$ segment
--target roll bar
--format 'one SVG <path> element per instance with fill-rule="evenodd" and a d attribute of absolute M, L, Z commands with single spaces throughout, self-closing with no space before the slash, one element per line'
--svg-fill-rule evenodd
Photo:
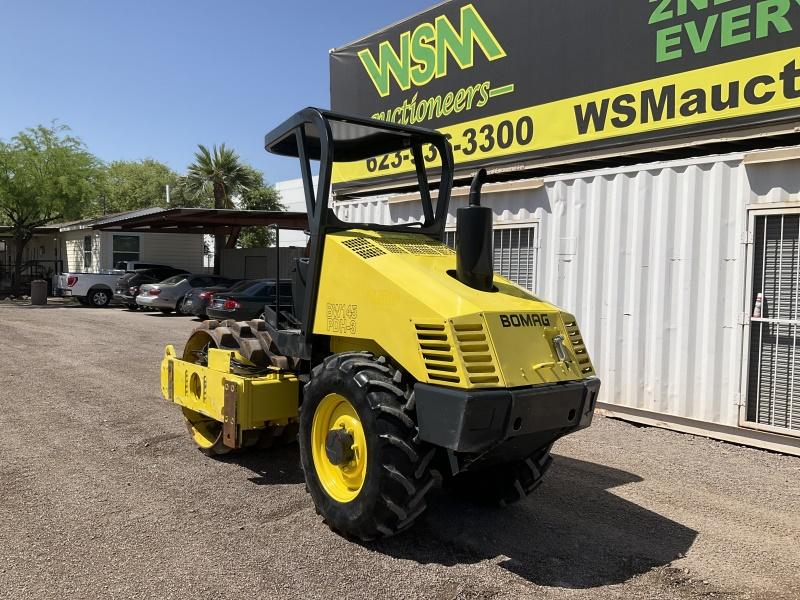
<path fill-rule="evenodd" d="M 308 341 L 313 328 L 325 236 L 329 231 L 361 229 L 426 235 L 441 240 L 444 234 L 453 182 L 453 156 L 450 144 L 446 137 L 437 131 L 416 127 L 399 125 L 373 119 L 345 115 L 311 107 L 298 112 L 265 136 L 265 149 L 270 153 L 299 159 L 310 228 L 310 261 L 304 315 L 296 315 L 302 318 L 302 332 Z M 331 182 L 334 163 L 365 160 L 399 151 L 410 151 L 418 181 L 423 213 L 423 222 L 419 224 L 393 225 L 342 222 L 329 207 Z M 422 150 L 427 144 L 437 149 L 441 162 L 441 172 L 435 209 L 431 196 L 428 176 Z M 311 160 L 319 161 L 319 178 L 316 190 L 313 183 Z"/>

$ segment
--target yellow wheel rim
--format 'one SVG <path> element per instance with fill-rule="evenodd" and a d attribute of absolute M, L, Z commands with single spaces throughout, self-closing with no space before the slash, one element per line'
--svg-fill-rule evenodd
<path fill-rule="evenodd" d="M 187 429 L 194 443 L 200 448 L 204 450 L 217 450 L 223 453 L 227 447 L 224 447 L 221 442 L 222 436 L 222 424 L 214 420 L 189 409 L 183 407 L 183 412 L 186 422 Z"/>
<path fill-rule="evenodd" d="M 367 446 L 363 426 L 355 409 L 349 401 L 339 394 L 329 394 L 321 401 L 314 414 L 311 435 L 312 455 L 315 469 L 320 483 L 329 496 L 340 503 L 350 502 L 358 496 L 364 484 L 367 468 Z M 352 459 L 340 465 L 332 463 L 326 450 L 326 442 L 329 432 L 343 429 L 352 439 Z"/>

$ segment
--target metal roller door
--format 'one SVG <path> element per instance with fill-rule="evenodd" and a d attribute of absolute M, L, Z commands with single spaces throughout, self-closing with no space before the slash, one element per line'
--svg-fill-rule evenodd
<path fill-rule="evenodd" d="M 536 224 L 529 224 L 522 227 L 498 227 L 493 230 L 493 249 L 494 271 L 525 289 L 534 292 L 536 281 L 536 255 L 538 244 L 537 236 L 538 232 Z M 447 231 L 445 240 L 448 245 L 455 248 L 456 240 L 456 231 Z"/>
<path fill-rule="evenodd" d="M 800 213 L 756 215 L 753 221 L 753 257 L 749 355 L 747 396 L 745 425 L 749 423 L 783 430 L 800 436 L 800 355 L 798 351 L 798 335 L 800 327 Z"/>

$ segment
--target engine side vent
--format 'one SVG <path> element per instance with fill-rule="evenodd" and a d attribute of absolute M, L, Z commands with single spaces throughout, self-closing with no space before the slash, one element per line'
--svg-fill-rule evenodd
<path fill-rule="evenodd" d="M 343 241 L 343 245 L 363 258 L 368 259 L 387 254 L 386 252 L 369 240 L 362 238 L 354 238 Z"/>
<path fill-rule="evenodd" d="M 495 385 L 500 383 L 498 370 L 492 355 L 488 338 L 481 323 L 473 323 L 469 324 L 454 324 L 454 334 L 466 375 L 472 385 Z"/>
<path fill-rule="evenodd" d="M 576 321 L 575 317 L 571 315 L 564 315 L 564 324 L 569 337 L 570 344 L 575 355 L 580 369 L 583 374 L 593 374 L 594 370 Z"/>
<path fill-rule="evenodd" d="M 388 252 L 395 254 L 407 254 L 437 256 L 446 256 L 454 254 L 453 250 L 444 244 L 433 240 L 419 239 L 410 240 L 399 238 L 388 238 L 377 242 Z"/>
<path fill-rule="evenodd" d="M 444 324 L 431 324 L 415 323 L 415 329 L 417 338 L 429 379 L 434 382 L 459 384 L 461 380 L 458 372 L 458 368 L 449 336 Z"/>

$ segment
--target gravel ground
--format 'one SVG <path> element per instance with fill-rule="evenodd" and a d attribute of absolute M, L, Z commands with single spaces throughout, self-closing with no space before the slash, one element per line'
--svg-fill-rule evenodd
<path fill-rule="evenodd" d="M 178 409 L 159 398 L 158 365 L 166 342 L 181 346 L 196 323 L 184 317 L 64 306 L 37 308 L 0 303 L 0 400 L 0 427 L 6 436 L 0 452 L 0 597 L 41 599 L 114 598 L 348 598 L 513 599 L 522 598 L 745 598 L 772 600 L 800 598 L 800 460 L 598 417 L 591 428 L 557 443 L 555 463 L 544 484 L 530 500 L 505 510 L 486 510 L 442 491 L 432 499 L 430 510 L 411 532 L 387 541 L 360 545 L 341 539 L 320 522 L 305 491 L 295 447 L 214 462 L 195 450 L 187 438 Z"/>

